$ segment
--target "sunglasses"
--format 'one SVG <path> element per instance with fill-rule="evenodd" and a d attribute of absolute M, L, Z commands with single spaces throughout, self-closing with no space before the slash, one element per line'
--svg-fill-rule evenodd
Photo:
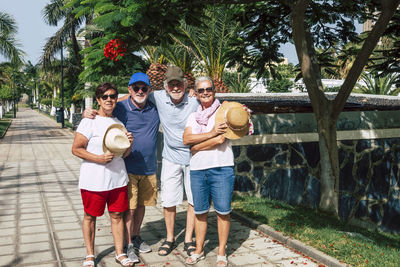
<path fill-rule="evenodd" d="M 196 92 L 201 94 L 204 93 L 204 91 L 211 92 L 213 92 L 214 91 L 212 87 L 208 87 L 206 88 L 199 88 L 195 91 L 198 91 Z"/>
<path fill-rule="evenodd" d="M 101 98 L 103 100 L 108 100 L 106 99 L 110 98 L 114 100 L 116 99 L 118 95 L 116 94 L 109 94 L 111 95 L 104 94 L 106 95 L 102 95 Z"/>
<path fill-rule="evenodd" d="M 142 90 L 143 93 L 145 93 L 150 89 L 146 86 L 142 87 L 135 86 L 132 88 L 135 93 L 139 92 L 139 90 Z"/>

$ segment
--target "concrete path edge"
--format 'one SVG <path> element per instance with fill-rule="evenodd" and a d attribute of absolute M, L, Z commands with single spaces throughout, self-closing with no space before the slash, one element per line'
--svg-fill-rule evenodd
<path fill-rule="evenodd" d="M 261 224 L 261 223 L 255 220 L 245 216 L 237 211 L 232 210 L 231 214 L 234 219 L 238 220 L 252 228 L 256 229 L 261 232 L 270 236 L 284 244 L 318 261 L 327 266 L 332 267 L 348 267 L 351 265 L 344 263 L 342 263 L 336 259 L 312 247 L 305 244 L 300 241 L 283 235 L 282 233 L 278 232 L 271 227 L 265 224 Z"/>

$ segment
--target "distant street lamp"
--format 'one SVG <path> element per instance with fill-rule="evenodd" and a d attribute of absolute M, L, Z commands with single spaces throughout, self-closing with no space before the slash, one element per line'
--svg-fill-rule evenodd
<path fill-rule="evenodd" d="M 37 96 L 36 100 L 38 104 L 38 110 L 40 110 L 40 96 L 39 98 L 40 90 L 40 78 L 38 78 L 37 81 Z"/>
<path fill-rule="evenodd" d="M 14 118 L 16 118 L 16 100 L 15 85 L 15 80 L 14 67 L 13 70 L 13 104 L 14 114 Z"/>
<path fill-rule="evenodd" d="M 62 103 L 61 112 L 61 118 L 62 128 L 64 128 L 64 98 L 63 81 L 63 48 L 62 39 L 61 42 L 61 75 L 61 87 L 60 85 L 61 91 L 61 105 Z"/>

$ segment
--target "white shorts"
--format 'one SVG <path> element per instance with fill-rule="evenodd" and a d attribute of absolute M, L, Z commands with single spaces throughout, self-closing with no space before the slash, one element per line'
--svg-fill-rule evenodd
<path fill-rule="evenodd" d="M 187 200 L 190 205 L 193 205 L 193 199 L 190 182 L 190 165 L 184 165 L 176 164 L 162 158 L 161 181 L 161 205 L 164 207 L 172 207 L 177 205 L 182 204 L 183 198 L 183 187 L 185 189 Z"/>

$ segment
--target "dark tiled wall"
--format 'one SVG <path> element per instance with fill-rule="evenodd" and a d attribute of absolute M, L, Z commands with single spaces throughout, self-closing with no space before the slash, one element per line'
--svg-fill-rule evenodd
<path fill-rule="evenodd" d="M 339 213 L 342 218 L 355 218 L 374 224 L 379 228 L 386 231 L 400 232 L 400 188 L 399 176 L 400 138 L 385 139 L 342 141 L 339 146 L 340 174 L 340 186 Z M 235 190 L 239 192 L 246 192 L 269 198 L 282 200 L 292 204 L 298 204 L 316 208 L 320 200 L 319 163 L 319 150 L 317 141 L 309 143 L 275 144 L 240 146 L 234 146 L 236 180 Z"/>

